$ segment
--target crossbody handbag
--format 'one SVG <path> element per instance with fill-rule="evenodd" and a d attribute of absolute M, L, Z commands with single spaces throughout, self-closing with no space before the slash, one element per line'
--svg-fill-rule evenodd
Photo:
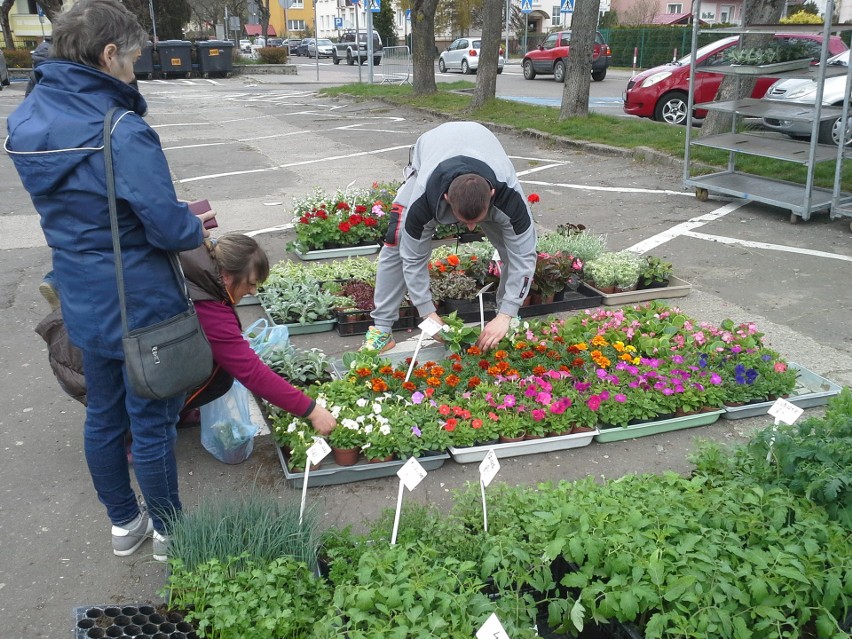
<path fill-rule="evenodd" d="M 119 235 L 111 138 L 112 121 L 117 108 L 112 108 L 107 113 L 104 122 L 104 148 L 107 190 L 118 293 L 123 333 L 122 343 L 127 374 L 134 391 L 140 396 L 152 399 L 164 399 L 176 396 L 198 387 L 210 376 L 213 366 L 212 352 L 197 317 L 177 255 L 169 251 L 168 257 L 179 287 L 181 287 L 188 307 L 179 314 L 150 326 L 129 330 L 127 316 L 121 251 Z"/>

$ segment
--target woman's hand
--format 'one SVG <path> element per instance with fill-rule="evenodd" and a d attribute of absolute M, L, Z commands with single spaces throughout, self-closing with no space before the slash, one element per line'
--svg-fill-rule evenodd
<path fill-rule="evenodd" d="M 336 427 L 336 420 L 330 412 L 325 408 L 319 405 L 315 405 L 315 407 L 307 417 L 315 430 L 319 435 L 326 436 Z"/>

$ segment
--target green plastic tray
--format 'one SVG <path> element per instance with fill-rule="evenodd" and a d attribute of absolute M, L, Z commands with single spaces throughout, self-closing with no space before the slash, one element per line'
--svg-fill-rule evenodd
<path fill-rule="evenodd" d="M 657 421 L 653 421 L 622 427 L 599 428 L 600 433 L 595 436 L 595 441 L 602 443 L 636 438 L 683 429 L 712 424 L 718 420 L 725 410 L 719 410 Z"/>

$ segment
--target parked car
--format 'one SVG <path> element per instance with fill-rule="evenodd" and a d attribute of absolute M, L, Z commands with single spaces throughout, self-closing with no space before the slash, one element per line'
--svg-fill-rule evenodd
<path fill-rule="evenodd" d="M 251 53 L 251 48 L 252 44 L 249 39 L 241 39 L 239 42 L 239 48 L 240 52 L 245 53 Z"/>
<path fill-rule="evenodd" d="M 289 48 L 290 55 L 296 55 L 298 47 L 301 42 L 301 39 L 290 39 L 285 41 L 285 45 Z"/>
<path fill-rule="evenodd" d="M 481 40 L 477 38 L 458 38 L 440 54 L 438 61 L 439 70 L 443 73 L 452 70 L 458 70 L 465 74 L 476 73 L 480 56 Z M 502 74 L 504 66 L 503 48 L 500 46 L 497 73 Z"/>
<path fill-rule="evenodd" d="M 687 55 L 674 62 L 661 65 L 640 73 L 629 80 L 623 96 L 623 109 L 625 113 L 673 124 L 686 124 L 691 54 Z M 701 47 L 696 53 L 696 66 L 710 67 L 730 64 L 725 51 L 738 44 L 739 36 L 731 36 Z M 696 73 L 694 100 L 696 104 L 713 101 L 723 78 L 720 73 Z M 775 39 L 794 44 L 803 44 L 811 50 L 817 63 L 820 55 L 821 34 L 793 34 L 777 33 Z M 750 97 L 761 99 L 776 78 L 760 76 Z M 830 54 L 835 55 L 849 49 L 838 36 L 831 36 L 829 47 Z M 696 110 L 693 117 L 704 118 L 706 111 Z"/>
<path fill-rule="evenodd" d="M 321 38 L 316 40 L 312 40 L 307 47 L 307 55 L 312 58 L 317 57 L 317 51 L 319 58 L 329 57 L 333 57 L 334 46 L 330 39 L 325 39 Z"/>
<path fill-rule="evenodd" d="M 301 40 L 296 50 L 296 55 L 301 56 L 307 56 L 308 46 L 313 42 L 314 38 L 306 38 Z"/>
<path fill-rule="evenodd" d="M 8 86 L 10 83 L 8 69 L 4 54 L 0 49 L 0 89 L 1 91 L 3 86 Z"/>
<path fill-rule="evenodd" d="M 274 47 L 279 48 L 284 46 L 284 40 L 280 38 L 269 38 L 266 44 L 267 47 Z"/>
<path fill-rule="evenodd" d="M 522 61 L 523 74 L 525 79 L 532 80 L 538 75 L 553 75 L 553 79 L 558 82 L 564 82 L 571 35 L 571 31 L 560 31 L 549 34 L 544 41 L 536 49 L 526 53 Z M 600 33 L 596 31 L 593 52 L 591 75 L 594 81 L 604 81 L 611 59 L 611 50 Z"/>
<path fill-rule="evenodd" d="M 814 80 L 801 79 L 782 79 L 771 85 L 763 99 L 775 102 L 793 103 L 811 106 L 815 104 L 817 84 Z M 842 107 L 845 96 L 849 90 L 845 72 L 841 75 L 828 77 L 824 80 L 822 105 L 827 106 Z M 809 139 L 812 132 L 811 122 L 803 120 L 781 120 L 773 118 L 763 118 L 763 125 L 767 128 L 784 133 L 791 137 Z M 818 142 L 822 144 L 839 144 L 842 136 L 841 116 L 820 122 L 818 137 Z M 826 63 L 831 67 L 849 68 L 850 51 L 848 50 L 829 59 Z M 848 125 L 845 144 L 850 142 L 850 130 Z"/>
<path fill-rule="evenodd" d="M 334 46 L 333 57 L 333 62 L 336 66 L 342 60 L 346 60 L 348 65 L 353 65 L 357 62 L 362 65 L 369 61 L 368 50 L 368 31 L 361 31 L 347 30 L 340 37 Z M 372 43 L 373 65 L 377 66 L 382 63 L 383 47 L 378 31 L 374 30 L 373 34 Z"/>

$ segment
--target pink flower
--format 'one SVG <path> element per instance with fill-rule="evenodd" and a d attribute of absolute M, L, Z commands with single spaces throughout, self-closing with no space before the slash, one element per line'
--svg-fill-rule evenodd
<path fill-rule="evenodd" d="M 586 402 L 588 407 L 593 411 L 597 411 L 599 409 L 601 402 L 601 398 L 596 395 L 591 395 Z"/>
<path fill-rule="evenodd" d="M 545 418 L 546 414 L 544 410 L 540 409 L 535 409 L 531 411 L 531 415 L 534 421 L 539 422 Z"/>
<path fill-rule="evenodd" d="M 787 365 L 783 362 L 776 362 L 774 365 L 774 371 L 778 373 L 785 372 L 787 369 Z"/>
<path fill-rule="evenodd" d="M 620 393 L 616 394 L 614 398 L 616 402 L 623 403 L 627 402 L 627 397 L 623 394 Z"/>

